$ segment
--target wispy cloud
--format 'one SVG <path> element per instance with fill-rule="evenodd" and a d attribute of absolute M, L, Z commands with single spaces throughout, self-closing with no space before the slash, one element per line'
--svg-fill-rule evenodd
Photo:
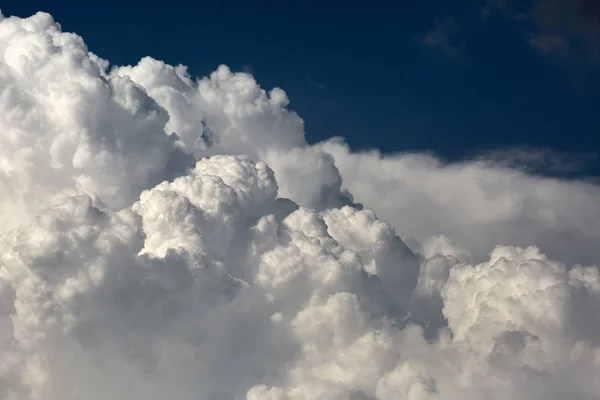
<path fill-rule="evenodd" d="M 435 49 L 442 52 L 447 58 L 456 60 L 462 58 L 464 54 L 464 46 L 460 29 L 455 19 L 451 17 L 447 17 L 445 18 L 436 20 L 435 25 L 432 29 L 422 34 L 417 35 L 415 39 L 424 47 L 430 49 Z"/>
<path fill-rule="evenodd" d="M 306 76 L 306 83 L 310 86 L 317 89 L 322 90 L 327 89 L 327 85 L 326 84 L 315 79 L 309 76 Z"/>
<path fill-rule="evenodd" d="M 475 159 L 496 166 L 501 166 L 509 168 L 513 168 L 535 174 L 569 175 L 572 174 L 585 174 L 586 170 L 599 158 L 594 154 L 590 153 L 585 154 L 577 153 L 578 154 L 547 148 L 519 147 L 508 147 L 486 151 L 482 151 Z"/>
<path fill-rule="evenodd" d="M 517 2 L 506 0 L 486 0 L 482 5 L 484 17 L 495 11 L 503 12 L 514 21 L 520 23 L 529 44 L 542 55 L 564 58 L 582 58 L 600 66 L 600 3 L 595 0 L 532 0 L 528 2 Z"/>

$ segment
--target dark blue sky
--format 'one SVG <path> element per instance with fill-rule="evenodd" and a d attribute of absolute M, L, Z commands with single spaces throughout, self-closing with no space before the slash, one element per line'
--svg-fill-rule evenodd
<path fill-rule="evenodd" d="M 541 0 L 524 1 L 520 9 L 509 9 L 502 0 L 434 1 L 398 2 L 403 6 L 392 6 L 374 1 L 342 6 L 276 2 L 221 6 L 179 1 L 121 1 L 86 2 L 7 0 L 1 5 L 4 15 L 27 16 L 39 10 L 50 12 L 66 31 L 73 31 L 82 36 L 92 51 L 115 64 L 133 64 L 146 54 L 173 64 L 184 63 L 193 75 L 206 75 L 223 62 L 235 70 L 250 70 L 264 88 L 282 87 L 291 99 L 291 107 L 305 119 L 308 140 L 312 142 L 336 135 L 344 136 L 353 148 L 379 148 L 384 151 L 429 150 L 451 159 L 467 156 L 481 149 L 508 146 L 533 146 L 577 153 L 598 153 L 600 140 L 600 13 L 585 0 L 552 0 L 557 9 L 540 12 L 536 7 Z M 587 173 L 600 174 L 597 162 L 589 166 Z"/>

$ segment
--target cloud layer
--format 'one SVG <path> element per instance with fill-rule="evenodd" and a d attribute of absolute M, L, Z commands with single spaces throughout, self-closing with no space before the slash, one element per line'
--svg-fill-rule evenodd
<path fill-rule="evenodd" d="M 185 69 L 145 57 L 136 66 L 115 66 L 89 52 L 80 36 L 63 32 L 49 14 L 40 13 L 28 18 L 0 17 L 0 398 L 12 400 L 131 399 L 413 399 L 597 399 L 600 387 L 600 274 L 597 266 L 600 211 L 598 185 L 539 177 L 489 160 L 446 165 L 430 155 L 381 155 L 375 152 L 354 153 L 339 138 L 310 146 L 305 142 L 302 118 L 285 108 L 289 101 L 282 89 L 263 90 L 251 75 L 220 67 L 208 77 L 194 80 Z"/>

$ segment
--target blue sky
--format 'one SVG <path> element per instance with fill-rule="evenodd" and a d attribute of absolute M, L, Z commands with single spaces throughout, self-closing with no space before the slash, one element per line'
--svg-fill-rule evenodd
<path fill-rule="evenodd" d="M 116 64 L 133 64 L 146 54 L 173 64 L 186 64 L 193 75 L 204 76 L 224 62 L 235 70 L 248 70 L 264 88 L 281 87 L 289 94 L 292 108 L 304 118 L 310 143 L 333 136 L 344 136 L 352 148 L 379 148 L 385 152 L 425 150 L 449 159 L 473 156 L 484 149 L 513 147 L 544 148 L 569 153 L 568 160 L 580 160 L 579 155 L 594 155 L 600 147 L 600 13 L 591 0 L 535 0 L 519 2 L 518 9 L 501 0 L 439 1 L 400 2 L 398 7 L 370 1 L 351 5 L 260 2 L 223 6 L 173 1 L 106 1 L 90 6 L 87 2 L 10 0 L 2 4 L 3 14 L 27 16 L 39 10 L 50 12 L 66 31 L 78 32 L 94 52 Z M 600 175 L 599 162 L 593 160 L 577 173 Z M 560 174 L 560 167 L 542 172 Z"/>

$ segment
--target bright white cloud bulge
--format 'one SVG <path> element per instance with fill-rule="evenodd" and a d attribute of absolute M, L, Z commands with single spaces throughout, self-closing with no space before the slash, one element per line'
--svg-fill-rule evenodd
<path fill-rule="evenodd" d="M 0 400 L 82 400 L 237 399 L 260 400 L 365 399 L 451 400 L 534 399 L 600 399 L 600 270 L 600 188 L 590 183 L 536 177 L 516 168 L 482 161 L 445 164 L 431 156 L 415 154 L 382 156 L 374 152 L 353 153 L 339 138 L 308 146 L 301 118 L 286 108 L 289 99 L 281 89 L 263 90 L 248 73 L 235 73 L 223 65 L 208 77 L 194 80 L 184 68 L 146 57 L 134 66 L 117 67 L 89 52 L 81 37 L 63 32 L 49 14 L 40 13 L 28 18 L 0 17 Z"/>

